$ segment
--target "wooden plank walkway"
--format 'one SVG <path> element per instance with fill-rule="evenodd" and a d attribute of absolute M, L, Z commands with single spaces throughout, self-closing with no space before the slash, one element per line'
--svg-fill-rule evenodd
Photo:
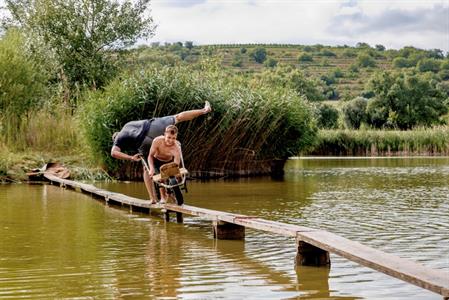
<path fill-rule="evenodd" d="M 221 225 L 231 225 L 231 231 L 247 228 L 251 228 L 285 236 L 294 237 L 297 242 L 297 251 L 303 253 L 297 255 L 303 258 L 304 252 L 310 252 L 311 248 L 303 247 L 309 245 L 327 254 L 327 264 L 330 263 L 328 253 L 333 253 L 352 261 L 439 294 L 449 300 L 449 273 L 429 268 L 415 262 L 368 247 L 326 231 L 290 224 L 267 220 L 256 217 L 213 210 L 186 205 L 179 206 L 175 204 L 152 204 L 147 200 L 143 200 L 100 189 L 94 186 L 60 178 L 50 175 L 43 175 L 53 184 L 81 191 L 110 203 L 126 205 L 135 210 L 159 210 L 164 209 L 168 212 L 174 212 L 198 217 L 214 222 L 215 230 Z M 226 233 L 221 238 L 226 238 Z M 216 231 L 216 237 L 220 237 Z"/>

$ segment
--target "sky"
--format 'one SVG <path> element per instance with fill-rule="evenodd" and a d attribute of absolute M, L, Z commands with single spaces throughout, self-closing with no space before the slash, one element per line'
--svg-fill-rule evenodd
<path fill-rule="evenodd" d="M 424 49 L 439 49 L 449 52 L 449 0 L 340 0 L 217 0 L 152 0 L 150 13 L 157 25 L 156 33 L 148 42 L 162 42 L 193 41 L 194 45 L 246 43 L 280 43 L 310 45 L 314 44 L 355 46 L 359 42 L 364 42 L 373 46 L 380 44 L 389 49 L 399 49 L 405 46 L 412 46 Z"/>
<path fill-rule="evenodd" d="M 140 43 L 165 42 L 192 41 L 195 45 L 214 44 L 273 43 L 311 45 L 318 44 L 334 46 L 339 45 L 355 46 L 360 41 L 374 46 L 380 44 L 389 49 L 399 49 L 405 46 L 412 46 L 424 49 L 439 49 L 449 53 L 449 0 L 151 0 L 149 13 L 155 21 L 157 28 L 153 37 Z M 0 0 L 0 6 L 4 6 L 4 0 Z"/>

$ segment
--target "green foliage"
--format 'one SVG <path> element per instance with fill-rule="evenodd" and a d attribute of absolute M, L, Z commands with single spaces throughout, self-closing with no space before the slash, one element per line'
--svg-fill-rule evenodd
<path fill-rule="evenodd" d="M 438 73 L 438 74 L 440 78 L 440 80 L 449 80 L 449 69 L 441 69 Z"/>
<path fill-rule="evenodd" d="M 256 47 L 251 53 L 251 57 L 258 63 L 262 64 L 266 59 L 267 55 L 266 49 L 262 47 Z"/>
<path fill-rule="evenodd" d="M 384 130 L 320 130 L 318 134 L 317 144 L 311 153 L 315 155 L 408 155 L 449 155 L 449 127 L 422 128 L 417 128 L 412 131 Z"/>
<path fill-rule="evenodd" d="M 267 70 L 255 76 L 255 81 L 265 85 L 271 86 L 274 89 L 278 87 L 290 89 L 294 91 L 299 95 L 311 101 L 317 101 L 325 99 L 324 95 L 325 85 L 321 80 L 312 79 L 308 78 L 301 70 L 292 67 L 279 65 L 277 68 Z"/>
<path fill-rule="evenodd" d="M 345 124 L 349 128 L 355 129 L 359 129 L 361 124 L 366 121 L 366 115 L 367 99 L 360 97 L 358 97 L 346 103 L 345 104 L 342 109 Z"/>
<path fill-rule="evenodd" d="M 376 46 L 375 44 L 375 49 L 378 51 L 385 51 L 386 50 L 385 46 L 381 45 L 382 44 L 377 44 Z"/>
<path fill-rule="evenodd" d="M 376 65 L 375 59 L 371 56 L 365 53 L 360 53 L 357 57 L 357 63 L 359 67 L 364 67 L 362 68 L 371 67 L 375 67 Z"/>
<path fill-rule="evenodd" d="M 316 55 L 320 56 L 331 57 L 336 57 L 336 54 L 332 51 L 328 49 L 323 49 Z"/>
<path fill-rule="evenodd" d="M 314 50 L 314 48 L 310 46 L 304 46 L 303 51 L 308 52 L 313 52 Z"/>
<path fill-rule="evenodd" d="M 187 41 L 184 43 L 185 47 L 186 48 L 190 50 L 194 47 L 193 44 L 193 42 L 191 41 Z"/>
<path fill-rule="evenodd" d="M 298 56 L 298 61 L 301 62 L 312 62 L 313 60 L 313 56 L 307 53 L 303 53 Z"/>
<path fill-rule="evenodd" d="M 351 49 L 345 49 L 342 54 L 343 57 L 352 58 L 357 56 L 357 54 L 355 50 Z"/>
<path fill-rule="evenodd" d="M 247 49 L 243 47 L 241 49 L 240 47 L 240 52 L 241 54 L 245 54 L 247 51 Z"/>
<path fill-rule="evenodd" d="M 278 62 L 278 61 L 270 57 L 271 58 L 269 58 L 264 62 L 264 66 L 269 68 L 273 68 L 277 66 Z"/>
<path fill-rule="evenodd" d="M 36 47 L 42 41 L 55 55 L 72 87 L 85 84 L 92 87 L 102 87 L 115 73 L 115 66 L 113 62 L 111 50 L 122 49 L 134 44 L 138 39 L 150 36 L 154 30 L 151 17 L 145 16 L 149 0 L 142 0 L 135 2 L 128 0 L 121 2 L 106 0 L 37 0 L 33 1 L 15 0 L 6 0 L 7 7 L 13 18 L 13 24 L 19 25 L 28 33 L 30 42 Z"/>
<path fill-rule="evenodd" d="M 337 68 L 334 69 L 332 73 L 332 75 L 336 78 L 342 78 L 344 77 L 344 73 L 341 69 L 337 67 Z"/>
<path fill-rule="evenodd" d="M 437 73 L 440 69 L 440 61 L 437 60 L 433 58 L 428 58 L 430 59 L 422 59 L 418 62 L 417 67 L 417 69 L 421 72 L 432 72 Z"/>
<path fill-rule="evenodd" d="M 240 77 L 236 78 L 225 76 L 215 66 L 206 66 L 209 70 L 203 68 L 197 71 L 184 67 L 152 69 L 115 80 L 105 87 L 104 91 L 93 91 L 89 93 L 83 110 L 82 121 L 91 148 L 105 163 L 109 170 L 117 170 L 119 162 L 110 158 L 111 138 L 112 133 L 119 130 L 128 121 L 175 114 L 181 111 L 202 107 L 204 100 L 209 100 L 214 110 L 212 115 L 179 124 L 180 133 L 179 138 L 183 146 L 184 159 L 191 170 L 236 169 L 241 168 L 242 162 L 287 157 L 311 145 L 315 134 L 311 109 L 301 98 L 291 91 L 264 86 L 258 82 L 252 82 L 251 86 Z"/>
<path fill-rule="evenodd" d="M 370 47 L 370 45 L 364 42 L 359 42 L 356 44 L 356 48 L 369 49 Z"/>
<path fill-rule="evenodd" d="M 395 68 L 407 68 L 412 66 L 412 65 L 407 58 L 401 57 L 397 57 L 395 58 L 394 58 L 392 63 Z"/>
<path fill-rule="evenodd" d="M 438 84 L 427 75 L 396 73 L 381 72 L 374 75 L 371 79 L 369 84 L 370 90 L 374 91 L 375 97 L 370 102 L 367 109 L 369 123 L 375 127 L 392 127 L 402 129 L 409 129 L 418 126 L 427 126 L 440 123 L 439 117 L 448 112 L 447 96 Z"/>
<path fill-rule="evenodd" d="M 339 113 L 337 109 L 330 105 L 326 104 L 320 104 L 318 108 L 318 112 L 317 121 L 318 127 L 324 129 L 334 129 L 338 127 L 338 121 Z"/>
<path fill-rule="evenodd" d="M 243 63 L 243 61 L 242 56 L 238 53 L 236 53 L 233 58 L 232 65 L 234 67 L 242 67 Z"/>
<path fill-rule="evenodd" d="M 34 61 L 27 53 L 23 36 L 18 30 L 10 29 L 0 41 L 0 130 L 3 140 L 9 144 L 23 142 L 23 137 L 20 135 L 21 129 L 26 122 L 31 111 L 38 108 L 42 103 L 46 94 L 45 87 L 48 79 L 40 69 L 40 65 Z"/>

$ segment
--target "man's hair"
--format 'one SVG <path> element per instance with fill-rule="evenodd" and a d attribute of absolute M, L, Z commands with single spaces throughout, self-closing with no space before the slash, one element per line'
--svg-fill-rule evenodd
<path fill-rule="evenodd" d="M 114 132 L 112 136 L 112 141 L 115 142 L 115 140 L 119 132 Z"/>
<path fill-rule="evenodd" d="M 165 132 L 168 133 L 175 135 L 178 133 L 178 128 L 174 125 L 170 125 L 166 127 Z"/>

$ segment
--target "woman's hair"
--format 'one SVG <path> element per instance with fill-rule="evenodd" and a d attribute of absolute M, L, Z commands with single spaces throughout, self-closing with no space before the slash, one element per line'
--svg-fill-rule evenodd
<path fill-rule="evenodd" d="M 175 135 L 178 133 L 178 128 L 174 125 L 170 125 L 166 127 L 165 132 L 168 133 Z"/>

